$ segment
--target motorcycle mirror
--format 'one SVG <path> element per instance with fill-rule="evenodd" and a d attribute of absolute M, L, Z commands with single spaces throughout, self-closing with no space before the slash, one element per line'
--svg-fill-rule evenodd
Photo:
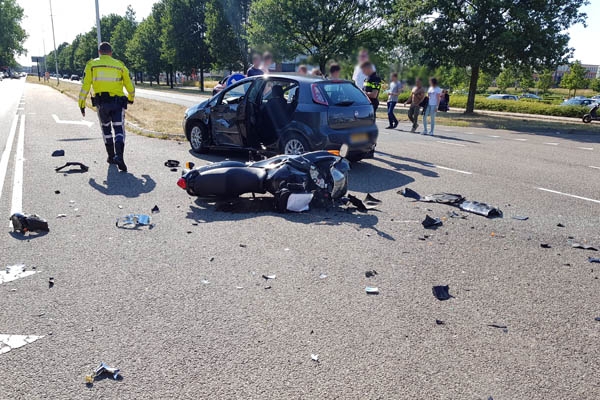
<path fill-rule="evenodd" d="M 193 162 L 186 162 L 185 164 L 185 168 L 189 170 L 193 169 L 195 165 Z"/>
<path fill-rule="evenodd" d="M 347 156 L 348 152 L 349 149 L 347 144 L 343 144 L 340 149 L 340 153 L 339 151 L 340 156 L 345 158 Z"/>

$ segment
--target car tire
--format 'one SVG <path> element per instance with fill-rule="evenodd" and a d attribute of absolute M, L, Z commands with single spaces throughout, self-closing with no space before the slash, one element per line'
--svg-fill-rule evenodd
<path fill-rule="evenodd" d="M 282 154 L 293 155 L 297 155 L 305 153 L 310 151 L 310 147 L 307 142 L 305 138 L 298 134 L 291 134 L 284 136 L 285 138 L 280 145 L 280 150 Z"/>
<path fill-rule="evenodd" d="M 188 126 L 188 138 L 193 152 L 201 154 L 208 152 L 209 135 L 206 126 L 199 122 L 191 122 Z"/>
<path fill-rule="evenodd" d="M 583 121 L 585 123 L 590 123 L 592 122 L 592 118 L 591 115 L 587 114 L 585 116 L 584 114 Z"/>

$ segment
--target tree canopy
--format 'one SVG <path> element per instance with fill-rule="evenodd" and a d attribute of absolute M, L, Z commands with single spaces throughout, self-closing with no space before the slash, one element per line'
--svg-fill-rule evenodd
<path fill-rule="evenodd" d="M 590 81 L 586 77 L 586 69 L 582 66 L 580 61 L 575 61 L 570 67 L 569 71 L 563 75 L 561 82 L 561 87 L 568 89 L 570 95 L 570 91 L 573 90 L 575 96 L 578 89 L 586 88 Z"/>
<path fill-rule="evenodd" d="M 17 4 L 16 0 L 0 0 L 0 66 L 7 66 L 11 67 L 16 65 L 15 57 L 24 54 L 25 50 L 23 44 L 28 35 L 21 26 L 21 22 L 24 16 L 22 8 Z"/>

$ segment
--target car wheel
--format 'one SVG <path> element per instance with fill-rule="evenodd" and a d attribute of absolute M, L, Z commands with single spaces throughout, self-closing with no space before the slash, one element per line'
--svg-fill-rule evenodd
<path fill-rule="evenodd" d="M 311 150 L 306 140 L 301 136 L 296 134 L 292 134 L 287 137 L 283 142 L 281 146 L 281 153 L 288 155 L 298 155 L 303 154 Z"/>
<path fill-rule="evenodd" d="M 200 123 L 195 122 L 190 124 L 188 137 L 192 150 L 197 153 L 206 153 L 208 150 L 208 135 L 206 127 Z"/>
<path fill-rule="evenodd" d="M 590 123 L 592 122 L 592 118 L 591 115 L 587 114 L 588 115 L 584 115 L 583 120 L 584 123 Z"/>

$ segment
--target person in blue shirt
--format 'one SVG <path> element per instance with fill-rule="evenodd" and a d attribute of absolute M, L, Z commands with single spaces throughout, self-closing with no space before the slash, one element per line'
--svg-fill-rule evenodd
<path fill-rule="evenodd" d="M 255 53 L 252 58 L 252 64 L 250 68 L 248 70 L 246 75 L 249 77 L 260 75 L 264 74 L 263 70 L 260 68 L 262 63 L 262 58 L 260 54 Z"/>

